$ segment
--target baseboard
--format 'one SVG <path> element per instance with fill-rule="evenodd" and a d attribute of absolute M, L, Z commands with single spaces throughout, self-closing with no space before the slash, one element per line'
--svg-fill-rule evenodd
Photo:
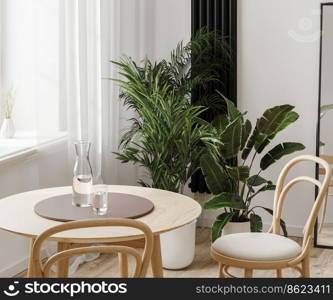
<path fill-rule="evenodd" d="M 4 278 L 4 277 L 8 278 L 9 277 L 13 277 L 18 274 L 22 272 L 27 269 L 28 263 L 28 257 L 25 257 L 11 265 L 6 267 L 6 268 L 0 270 L 0 277 Z"/>
<path fill-rule="evenodd" d="M 303 235 L 303 227 L 299 226 L 288 226 L 287 230 L 289 236 L 302 237 Z M 201 216 L 198 220 L 197 226 L 202 227 L 206 227 L 210 228 L 212 225 L 214 221 L 214 219 L 208 218 L 201 218 Z M 263 224 L 263 230 L 264 232 L 268 230 L 270 228 L 271 224 L 270 224 L 266 223 L 268 224 Z"/>
<path fill-rule="evenodd" d="M 3 278 L 15 277 L 16 275 L 21 273 L 27 270 L 29 257 L 27 256 L 24 257 L 11 265 L 4 268 L 0 270 L 0 277 Z M 42 250 L 42 258 L 46 258 L 47 256 L 47 252 L 44 248 L 44 250 Z"/>

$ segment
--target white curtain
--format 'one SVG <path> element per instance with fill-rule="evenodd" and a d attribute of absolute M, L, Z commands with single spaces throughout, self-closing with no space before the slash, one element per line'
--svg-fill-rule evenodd
<path fill-rule="evenodd" d="M 116 84 L 106 78 L 118 78 L 118 69 L 109 61 L 118 60 L 124 53 L 139 62 L 146 55 L 153 59 L 154 43 L 154 36 L 150 33 L 152 29 L 151 23 L 153 16 L 154 0 L 60 0 L 60 96 L 62 103 L 63 116 L 68 116 L 62 120 L 62 127 L 69 132 L 69 149 L 70 159 L 72 163 L 74 156 L 73 142 L 80 139 L 87 139 L 92 142 L 90 158 L 96 183 L 102 181 L 109 184 L 136 184 L 140 171 L 137 167 L 130 164 L 121 164 L 112 152 L 117 151 L 121 134 L 129 127 L 128 119 L 132 117 L 133 112 L 127 111 L 119 100 L 119 90 Z"/>
<path fill-rule="evenodd" d="M 62 107 L 64 119 L 63 120 L 63 126 L 67 129 L 69 136 L 69 152 L 71 157 L 74 153 L 73 144 L 75 141 L 83 139 L 89 140 L 92 144 L 90 155 L 95 181 L 99 183 L 102 179 L 102 159 L 103 155 L 102 142 L 103 106 L 101 94 L 101 83 L 102 79 L 101 68 L 101 56 L 100 1 L 92 0 L 61 0 L 60 9 L 60 77 L 60 91 L 63 103 Z"/>

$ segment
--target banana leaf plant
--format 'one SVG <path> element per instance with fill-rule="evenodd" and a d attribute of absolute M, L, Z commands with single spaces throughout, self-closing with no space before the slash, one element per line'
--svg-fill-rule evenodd
<path fill-rule="evenodd" d="M 284 105 L 276 106 L 266 110 L 262 116 L 258 119 L 253 130 L 251 122 L 246 117 L 246 113 L 241 113 L 232 102 L 222 96 L 227 103 L 228 111 L 227 115 L 220 115 L 213 120 L 212 126 L 221 142 L 217 145 L 218 151 L 206 153 L 201 158 L 201 166 L 207 185 L 214 196 L 203 205 L 205 210 L 222 210 L 212 227 L 212 241 L 216 240 L 220 236 L 225 225 L 229 222 L 241 222 L 250 221 L 251 231 L 256 232 L 261 232 L 263 226 L 261 217 L 258 211 L 262 210 L 272 215 L 273 211 L 269 208 L 261 206 L 251 206 L 252 201 L 259 193 L 276 190 L 272 181 L 263 177 L 262 173 L 277 161 L 287 155 L 305 149 L 302 143 L 288 142 L 282 143 L 275 146 L 262 156 L 264 150 L 269 146 L 278 133 L 282 131 L 297 120 L 299 116 L 291 105 Z M 252 175 L 252 167 L 259 154 L 262 155 L 260 161 L 260 170 Z M 287 234 L 285 222 L 281 219 L 281 226 L 285 236 Z"/>

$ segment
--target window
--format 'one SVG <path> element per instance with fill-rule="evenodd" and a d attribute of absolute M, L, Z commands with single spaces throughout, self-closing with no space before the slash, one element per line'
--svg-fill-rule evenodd
<path fill-rule="evenodd" d="M 29 141 L 43 140 L 54 136 L 58 137 L 60 132 L 59 81 L 59 1 L 31 0 L 0 0 L 0 37 L 1 47 L 0 82 L 2 92 L 14 86 L 15 92 L 15 105 L 13 111 L 13 119 L 17 133 L 15 139 L 25 140 L 22 144 L 27 145 Z M 0 141 L 0 149 L 12 144 L 20 145 L 20 142 L 6 141 Z M 2 124 L 4 115 L 2 104 L 0 110 L 1 115 L 0 120 Z"/>

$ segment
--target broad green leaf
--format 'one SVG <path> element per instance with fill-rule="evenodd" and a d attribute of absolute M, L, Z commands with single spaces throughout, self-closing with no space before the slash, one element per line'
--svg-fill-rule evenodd
<path fill-rule="evenodd" d="M 213 210 L 221 208 L 232 208 L 238 210 L 240 210 L 244 208 L 244 203 L 241 197 L 235 194 L 225 192 L 220 194 L 213 197 L 204 204 L 203 208 L 206 210 Z"/>
<path fill-rule="evenodd" d="M 224 159 L 230 159 L 236 157 L 240 149 L 241 143 L 241 138 L 242 126 L 241 117 L 238 117 L 228 125 L 223 133 L 222 132 L 221 139 L 224 143 L 221 147 L 221 153 Z"/>
<path fill-rule="evenodd" d="M 299 119 L 299 114 L 293 111 L 289 111 L 291 112 L 288 112 L 285 118 L 280 124 L 277 129 L 276 132 L 277 133 L 284 130 L 286 128 L 291 124 L 295 122 Z"/>
<path fill-rule="evenodd" d="M 253 213 L 250 216 L 250 222 L 251 232 L 262 232 L 263 225 L 262 220 L 262 218 L 260 216 Z"/>
<path fill-rule="evenodd" d="M 254 187 L 259 186 L 265 183 L 267 183 L 267 180 L 262 177 L 258 175 L 254 175 L 249 178 L 248 177 L 247 183 L 249 186 L 253 186 Z"/>
<path fill-rule="evenodd" d="M 228 180 L 223 169 L 216 160 L 216 159 L 213 158 L 211 154 L 203 154 L 200 160 L 200 163 L 201 169 L 205 177 L 205 181 L 206 181 L 208 187 L 212 193 L 216 195 L 229 190 L 230 189 L 230 185 Z"/>
<path fill-rule="evenodd" d="M 284 235 L 285 236 L 286 236 L 287 238 L 288 234 L 285 222 L 284 220 L 280 219 L 280 225 Z M 265 207 L 259 206 L 257 206 L 263 209 L 267 212 L 273 216 L 274 214 L 273 210 Z"/>
<path fill-rule="evenodd" d="M 239 117 L 241 114 L 241 113 L 236 107 L 233 102 L 227 99 L 225 99 L 226 103 L 227 103 L 228 115 L 230 120 L 232 121 Z"/>
<path fill-rule="evenodd" d="M 270 191 L 274 191 L 276 189 L 276 185 L 272 184 L 268 184 L 258 190 L 258 192 Z"/>
<path fill-rule="evenodd" d="M 258 119 L 256 123 L 256 125 L 254 129 L 252 134 L 248 140 L 245 147 L 242 152 L 242 156 L 241 156 L 243 160 L 246 160 L 249 155 L 251 152 L 253 148 L 258 137 L 259 133 L 258 127 L 259 119 Z"/>
<path fill-rule="evenodd" d="M 218 216 L 212 227 L 211 237 L 213 242 L 218 238 L 220 237 L 223 229 L 228 222 L 231 221 L 232 217 L 233 217 L 233 213 L 229 213 L 225 212 L 227 213 L 223 213 Z"/>
<path fill-rule="evenodd" d="M 214 129 L 212 127 L 212 123 L 206 121 L 201 118 L 197 118 L 196 121 L 197 123 L 203 126 L 209 127 L 210 130 Z"/>
<path fill-rule="evenodd" d="M 298 143 L 294 143 L 290 142 L 288 143 L 283 143 L 276 146 L 271 150 L 261 159 L 260 166 L 261 169 L 264 170 L 281 158 L 286 155 L 291 154 L 297 151 L 301 151 L 305 149 L 305 145 Z"/>
<path fill-rule="evenodd" d="M 285 119 L 288 113 L 294 109 L 294 106 L 288 105 L 282 105 L 280 106 L 276 106 L 266 110 L 263 115 L 260 119 L 258 125 L 258 130 L 263 134 L 269 135 L 273 134 L 280 125 Z"/>
<path fill-rule="evenodd" d="M 276 185 L 270 184 L 268 184 L 264 186 L 259 189 L 253 194 L 249 197 L 248 196 L 248 201 L 252 201 L 250 200 L 252 199 L 260 193 L 262 192 L 269 191 L 274 191 L 276 189 Z"/>
<path fill-rule="evenodd" d="M 268 136 L 259 132 L 258 133 L 254 146 L 255 150 L 259 153 L 261 153 L 264 149 L 270 142 L 275 136 L 275 133 L 271 135 Z"/>
<path fill-rule="evenodd" d="M 229 167 L 228 170 L 234 180 L 241 181 L 243 182 L 247 180 L 248 179 L 250 170 L 248 166 L 240 166 L 236 167 Z"/>
<path fill-rule="evenodd" d="M 275 137 L 278 133 L 282 131 L 286 128 L 291 124 L 295 122 L 299 117 L 299 115 L 295 112 L 291 111 L 286 114 L 286 115 L 285 119 L 279 124 L 275 131 L 275 132 L 270 135 L 266 135 L 260 133 L 255 144 L 255 148 L 258 153 L 261 153 L 266 147 Z"/>
<path fill-rule="evenodd" d="M 212 120 L 212 125 L 217 129 L 219 133 L 222 133 L 226 128 L 229 123 L 229 119 L 228 119 L 227 115 L 221 114 L 214 118 L 213 122 Z"/>
<path fill-rule="evenodd" d="M 233 121 L 241 115 L 242 115 L 241 113 L 237 108 L 234 103 L 224 96 L 221 92 L 217 91 L 218 94 L 223 98 L 227 105 L 228 116 L 230 121 L 232 122 Z"/>
<path fill-rule="evenodd" d="M 243 150 L 250 135 L 252 130 L 252 125 L 250 121 L 248 120 L 246 120 L 242 127 L 242 132 L 241 145 L 240 150 Z"/>

